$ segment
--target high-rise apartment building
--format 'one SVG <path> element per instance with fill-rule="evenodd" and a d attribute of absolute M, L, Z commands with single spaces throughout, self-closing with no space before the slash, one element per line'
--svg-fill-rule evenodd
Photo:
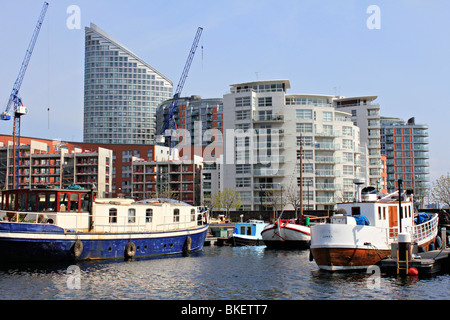
<path fill-rule="evenodd" d="M 367 160 L 366 166 L 368 180 L 367 178 L 366 184 L 375 187 L 383 183 L 382 171 L 383 167 L 381 156 L 380 131 L 380 105 L 373 100 L 376 100 L 377 96 L 361 96 L 359 97 L 342 97 L 336 98 L 333 102 L 337 110 L 340 110 L 351 114 L 351 119 L 355 125 L 360 128 L 360 137 L 361 147 L 366 148 Z"/>
<path fill-rule="evenodd" d="M 156 133 L 156 108 L 162 102 L 172 97 L 173 84 L 168 78 L 145 62 L 128 49 L 97 26 L 91 23 L 90 27 L 85 27 L 85 75 L 84 98 L 84 142 L 89 143 L 118 144 L 153 144 Z"/>
<path fill-rule="evenodd" d="M 222 133 L 222 118 L 223 98 L 217 98 L 203 99 L 199 96 L 193 95 L 194 96 L 178 98 L 177 107 L 174 111 L 174 118 L 178 129 L 183 129 L 187 130 L 190 138 L 191 146 L 207 146 L 210 142 L 209 136 L 204 134 L 211 129 L 218 129 Z M 158 134 L 162 134 L 163 126 L 168 119 L 169 110 L 174 100 L 170 99 L 159 105 L 157 109 L 157 130 Z"/>
<path fill-rule="evenodd" d="M 417 200 L 422 201 L 426 193 L 430 181 L 428 131 L 428 126 L 425 124 L 415 124 L 415 118 L 410 118 L 407 122 L 398 118 L 386 117 L 381 117 L 381 150 L 386 155 L 387 177 L 387 183 L 388 191 L 392 192 L 398 189 L 398 180 L 402 180 L 403 184 L 403 188 L 413 190 Z"/>
<path fill-rule="evenodd" d="M 300 166 L 300 149 L 302 145 L 303 177 L 303 208 L 308 209 L 333 209 L 336 202 L 349 200 L 354 196 L 355 186 L 353 182 L 354 178 L 366 178 L 364 149 L 360 145 L 360 130 L 352 121 L 352 115 L 334 106 L 334 96 L 328 95 L 298 94 L 287 94 L 286 90 L 290 88 L 290 82 L 286 80 L 275 80 L 271 81 L 258 81 L 231 85 L 231 92 L 223 96 L 224 153 L 220 173 L 223 188 L 230 188 L 239 191 L 243 209 L 259 210 L 265 207 L 293 209 L 292 201 L 299 200 Z"/>

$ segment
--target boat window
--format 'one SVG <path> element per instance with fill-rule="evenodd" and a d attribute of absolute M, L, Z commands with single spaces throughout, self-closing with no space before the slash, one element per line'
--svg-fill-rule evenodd
<path fill-rule="evenodd" d="M 383 207 L 383 220 L 386 220 L 386 207 Z"/>
<path fill-rule="evenodd" d="M 9 195 L 8 206 L 8 210 L 15 210 L 15 195 L 14 193 L 10 193 Z"/>
<path fill-rule="evenodd" d="M 360 215 L 360 207 L 352 207 L 351 213 L 352 211 L 352 216 L 355 215 Z"/>
<path fill-rule="evenodd" d="M 153 209 L 146 209 L 146 223 L 151 223 L 152 221 L 153 213 Z"/>
<path fill-rule="evenodd" d="M 240 234 L 243 235 L 245 234 L 245 226 L 241 226 Z"/>
<path fill-rule="evenodd" d="M 34 193 L 29 193 L 28 198 L 28 211 L 36 211 L 36 194 Z"/>
<path fill-rule="evenodd" d="M 77 193 L 71 193 L 70 196 L 70 210 L 71 212 L 75 212 L 79 211 L 79 194 Z"/>
<path fill-rule="evenodd" d="M 252 235 L 252 233 L 251 226 L 247 226 L 247 235 Z"/>
<path fill-rule="evenodd" d="M 55 193 L 52 193 L 48 194 L 47 211 L 56 211 L 56 195 Z"/>
<path fill-rule="evenodd" d="M 109 223 L 117 223 L 117 209 L 115 208 L 110 208 L 109 211 Z"/>
<path fill-rule="evenodd" d="M 84 212 L 89 211 L 89 194 L 82 194 L 80 195 L 81 199 L 80 206 L 80 210 Z"/>
<path fill-rule="evenodd" d="M 67 210 L 68 210 L 68 194 L 66 193 L 60 193 L 59 206 L 60 206 L 59 210 L 63 212 Z"/>
<path fill-rule="evenodd" d="M 382 216 L 382 212 L 381 214 L 382 208 L 380 207 L 378 207 L 378 220 L 381 220 Z"/>
<path fill-rule="evenodd" d="M 44 193 L 39 193 L 38 196 L 37 210 L 38 212 L 42 212 L 45 211 L 46 205 L 46 194 Z"/>
<path fill-rule="evenodd" d="M 174 209 L 173 214 L 173 221 L 175 222 L 179 222 L 179 216 L 180 214 L 179 209 Z"/>
<path fill-rule="evenodd" d="M 27 211 L 27 194 L 25 193 L 20 193 L 18 196 L 18 211 Z"/>
<path fill-rule="evenodd" d="M 195 209 L 191 209 L 191 221 L 195 221 Z"/>
<path fill-rule="evenodd" d="M 134 208 L 130 208 L 129 210 L 128 208 L 128 223 L 135 223 L 136 221 L 136 213 Z"/>

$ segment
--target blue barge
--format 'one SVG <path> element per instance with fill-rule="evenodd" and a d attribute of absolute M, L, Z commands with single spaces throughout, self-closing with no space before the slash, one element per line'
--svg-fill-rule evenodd
<path fill-rule="evenodd" d="M 131 199 L 115 198 L 96 198 L 93 190 L 47 189 L 20 189 L 3 191 L 0 209 L 0 262 L 27 261 L 49 261 L 111 259 L 129 259 L 135 257 L 144 257 L 177 254 L 185 254 L 202 250 L 208 229 L 209 214 L 200 208 L 183 203 L 152 201 L 137 202 Z"/>

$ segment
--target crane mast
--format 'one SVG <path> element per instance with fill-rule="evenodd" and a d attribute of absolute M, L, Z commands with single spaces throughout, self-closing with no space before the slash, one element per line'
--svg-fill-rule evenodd
<path fill-rule="evenodd" d="M 4 112 L 0 114 L 0 120 L 11 120 L 11 108 L 14 117 L 13 132 L 13 151 L 14 155 L 13 174 L 13 188 L 16 188 L 18 183 L 18 179 L 20 147 L 20 117 L 28 113 L 28 109 L 24 107 L 21 99 L 19 96 L 19 91 L 23 81 L 34 47 L 42 25 L 48 6 L 48 2 L 44 2 L 37 24 L 34 31 L 23 61 L 17 78 L 14 85 Z"/>
<path fill-rule="evenodd" d="M 161 133 L 162 136 L 167 136 L 169 141 L 168 145 L 171 150 L 174 146 L 174 142 L 171 138 L 174 133 L 173 131 L 177 129 L 177 126 L 174 118 L 174 114 L 177 107 L 178 102 L 192 62 L 200 39 L 202 32 L 203 28 L 199 27 L 196 34 L 185 65 L 174 95 L 170 107 L 169 107 L 167 119 L 164 122 L 163 127 Z"/>

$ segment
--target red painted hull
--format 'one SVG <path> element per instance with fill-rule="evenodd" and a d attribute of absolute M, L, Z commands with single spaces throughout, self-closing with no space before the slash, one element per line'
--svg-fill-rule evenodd
<path fill-rule="evenodd" d="M 319 268 L 330 271 L 341 270 L 350 270 L 367 269 L 367 267 L 379 263 L 382 259 L 391 255 L 390 250 L 377 250 L 369 248 L 367 249 L 343 248 L 311 248 L 311 253 Z"/>

